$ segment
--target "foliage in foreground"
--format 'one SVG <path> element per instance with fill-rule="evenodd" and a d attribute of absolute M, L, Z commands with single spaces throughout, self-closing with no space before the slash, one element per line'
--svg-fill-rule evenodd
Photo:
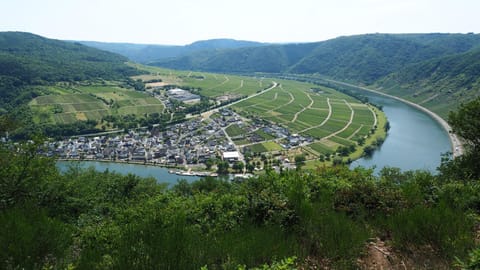
<path fill-rule="evenodd" d="M 473 206 L 480 205 L 480 186 L 473 182 L 449 182 L 425 172 L 411 172 L 401 173 L 396 169 L 384 169 L 379 177 L 373 176 L 371 170 L 361 169 L 350 170 L 344 167 L 324 168 L 311 173 L 290 171 L 279 174 L 272 173 L 242 182 L 227 182 L 209 177 L 192 183 L 181 181 L 171 189 L 150 179 L 143 179 L 136 176 L 86 170 L 73 167 L 63 175 L 58 173 L 52 160 L 36 155 L 34 143 L 19 148 L 3 145 L 1 151 L 0 188 L 0 267 L 38 269 L 44 268 L 109 269 L 201 269 L 245 269 L 257 266 L 261 269 L 287 269 L 302 265 L 308 259 L 309 263 L 343 269 L 355 268 L 356 259 L 361 255 L 367 239 L 376 235 L 386 235 L 397 248 L 405 250 L 428 248 L 453 262 L 454 256 L 463 259 L 468 250 L 473 247 L 472 222 L 469 213 L 475 213 L 479 210 Z M 293 255 L 297 258 L 295 266 L 290 259 Z M 469 193 L 467 198 L 460 195 Z"/>
<path fill-rule="evenodd" d="M 469 117 L 476 114 L 480 105 L 478 99 L 474 105 L 464 105 L 452 118 L 458 120 L 452 127 L 470 143 L 466 153 L 461 159 L 443 160 L 439 176 L 421 171 L 401 173 L 399 169 L 384 168 L 378 177 L 373 175 L 373 170 L 359 168 L 351 170 L 345 167 L 319 168 L 313 172 L 287 171 L 277 174 L 270 171 L 264 175 L 239 182 L 228 182 L 213 178 L 205 178 L 192 183 L 181 181 L 170 189 L 152 179 L 143 179 L 136 176 L 86 170 L 73 167 L 63 175 L 59 173 L 53 160 L 37 155 L 39 143 L 16 144 L 0 143 L 0 254 L 0 269 L 45 269 L 54 268 L 103 269 L 245 269 L 261 265 L 260 269 L 288 269 L 296 267 L 330 267 L 336 269 L 356 268 L 355 264 L 370 237 L 380 236 L 402 252 L 427 252 L 452 266 L 455 260 L 457 266 L 467 269 L 475 269 L 478 264 L 478 249 L 468 253 L 474 246 L 474 221 L 480 211 L 480 191 L 478 162 L 479 142 L 475 130 L 478 120 Z M 292 257 L 298 258 L 295 266 Z"/>

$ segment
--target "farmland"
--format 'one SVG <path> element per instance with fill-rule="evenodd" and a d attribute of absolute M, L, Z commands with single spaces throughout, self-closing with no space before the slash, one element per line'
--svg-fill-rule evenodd
<path fill-rule="evenodd" d="M 258 77 L 248 77 L 225 74 L 215 74 L 200 72 L 174 71 L 158 68 L 153 72 L 165 82 L 197 89 L 199 94 L 216 100 L 237 98 L 244 97 L 241 101 L 227 106 L 243 117 L 241 125 L 234 124 L 227 127 L 226 131 L 231 137 L 235 137 L 234 143 L 243 148 L 247 148 L 254 152 L 261 152 L 282 151 L 288 153 L 284 147 L 297 149 L 291 153 L 304 152 L 312 159 L 335 153 L 341 147 L 358 146 L 358 142 L 371 135 L 372 130 L 377 128 L 377 115 L 381 113 L 371 106 L 362 103 L 352 97 L 323 86 L 295 81 Z M 310 139 L 300 145 L 290 144 L 289 138 L 282 138 L 274 132 L 266 132 L 250 122 L 261 119 L 288 130 L 289 135 L 294 135 Z"/>
<path fill-rule="evenodd" d="M 79 85 L 73 86 L 59 86 L 51 87 L 52 94 L 38 97 L 32 100 L 29 104 L 33 111 L 37 113 L 37 122 L 52 122 L 64 124 L 71 123 L 80 120 L 93 120 L 98 121 L 108 115 L 120 115 L 135 114 L 140 115 L 154 113 L 161 113 L 164 107 L 159 100 L 145 93 L 122 88 L 115 85 L 106 86 L 92 85 L 85 86 Z"/>
<path fill-rule="evenodd" d="M 329 155 L 337 151 L 339 147 L 357 146 L 359 141 L 371 133 L 377 126 L 377 114 L 372 107 L 362 103 L 351 97 L 328 88 L 306 83 L 282 80 L 277 80 L 278 87 L 254 97 L 235 104 L 232 108 L 245 117 L 254 119 L 260 118 L 288 129 L 290 133 L 310 139 L 309 143 L 303 143 L 300 148 L 313 158 L 323 155 Z M 276 140 L 284 145 L 289 143 L 288 138 L 283 140 Z M 262 144 L 253 145 L 254 149 L 261 150 Z"/>
<path fill-rule="evenodd" d="M 155 113 L 168 115 L 167 119 L 172 119 L 181 107 L 170 107 L 166 90 L 176 87 L 188 89 L 208 100 L 211 106 L 216 105 L 231 109 L 235 115 L 236 123 L 225 123 L 224 131 L 240 149 L 257 153 L 281 153 L 293 161 L 295 155 L 304 154 L 308 160 L 316 160 L 322 157 L 333 155 L 343 148 L 355 149 L 360 147 L 368 137 L 377 137 L 371 133 L 377 129 L 380 112 L 370 105 L 363 104 L 354 98 L 324 86 L 290 80 L 198 72 L 180 71 L 134 65 L 149 73 L 133 77 L 133 81 L 143 81 L 147 91 L 136 91 L 123 87 L 119 83 L 109 82 L 101 84 L 65 85 L 50 86 L 50 95 L 40 96 L 30 101 L 30 106 L 35 113 L 37 122 L 71 123 L 80 120 L 94 120 L 99 122 L 107 116 L 114 115 L 120 116 L 135 115 L 142 117 Z M 206 120 L 213 116 L 222 118 L 222 114 L 212 110 L 201 115 Z"/>

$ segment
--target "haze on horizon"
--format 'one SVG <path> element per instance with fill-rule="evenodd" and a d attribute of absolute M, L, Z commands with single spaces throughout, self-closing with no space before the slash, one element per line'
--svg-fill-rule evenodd
<path fill-rule="evenodd" d="M 474 0 L 339 0 L 332 1 L 302 0 L 293 1 L 256 0 L 214 0 L 192 1 L 185 0 L 167 1 L 146 0 L 126 1 L 102 0 L 16 0 L 3 2 L 0 11 L 0 31 L 25 31 L 56 39 L 175 45 L 184 45 L 199 40 L 218 38 L 229 38 L 274 43 L 319 41 L 346 35 L 373 33 L 428 33 L 432 32 L 457 33 L 480 32 L 480 22 L 477 17 L 480 9 L 480 1 Z"/>

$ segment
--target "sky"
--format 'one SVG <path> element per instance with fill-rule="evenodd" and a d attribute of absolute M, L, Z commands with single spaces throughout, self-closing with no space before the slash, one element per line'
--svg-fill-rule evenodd
<path fill-rule="evenodd" d="M 373 33 L 428 33 L 432 32 L 453 33 L 480 33 L 480 0 L 474 0 L 167 0 L 137 0 L 133 1 L 117 0 L 0 0 L 0 31 L 21 31 L 34 33 L 53 39 L 176 45 L 184 45 L 196 41 L 217 38 L 228 38 L 276 43 L 322 41 L 340 36 Z"/>

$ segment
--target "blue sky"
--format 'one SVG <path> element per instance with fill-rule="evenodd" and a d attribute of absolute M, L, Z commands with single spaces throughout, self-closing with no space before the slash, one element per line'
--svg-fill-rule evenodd
<path fill-rule="evenodd" d="M 320 41 L 344 35 L 372 33 L 413 33 L 442 32 L 455 33 L 480 32 L 480 20 L 478 16 L 480 9 L 480 1 L 476 0 L 288 0 L 188 0 L 138 0 L 132 1 L 110 0 L 0 0 L 0 31 L 24 31 L 58 39 L 183 45 L 199 40 L 215 38 L 229 38 L 267 42 L 299 42 Z"/>

